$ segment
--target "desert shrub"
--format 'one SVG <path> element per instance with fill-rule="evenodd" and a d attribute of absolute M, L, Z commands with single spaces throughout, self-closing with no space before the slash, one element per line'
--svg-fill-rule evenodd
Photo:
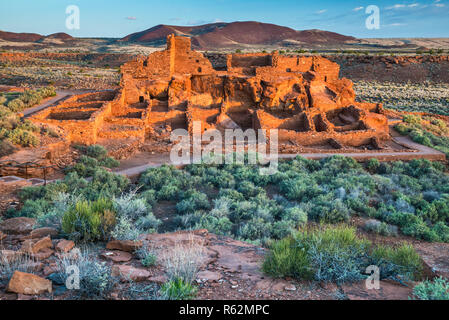
<path fill-rule="evenodd" d="M 282 218 L 282 221 L 291 221 L 294 223 L 293 228 L 298 228 L 306 225 L 308 220 L 308 217 L 306 212 L 300 208 L 296 206 L 295 207 L 287 208 L 283 214 L 281 218 Z"/>
<path fill-rule="evenodd" d="M 79 159 L 75 165 L 70 167 L 66 168 L 66 173 L 75 172 L 82 177 L 89 177 L 93 175 L 98 170 L 102 167 L 109 168 L 113 168 L 118 167 L 120 162 L 111 157 L 107 157 L 107 150 L 103 146 L 99 145 L 92 145 L 87 147 L 81 146 L 76 146 L 83 154 Z"/>
<path fill-rule="evenodd" d="M 449 300 L 449 280 L 440 277 L 430 281 L 425 281 L 420 283 L 415 286 L 413 292 L 414 298 L 421 300 Z"/>
<path fill-rule="evenodd" d="M 153 207 L 157 202 L 157 194 L 155 190 L 147 190 L 140 194 L 140 196 L 146 203 L 149 207 Z"/>
<path fill-rule="evenodd" d="M 357 237 L 355 229 L 347 226 L 340 226 L 332 227 L 328 226 L 309 230 L 301 230 L 294 235 L 274 242 L 270 245 L 270 250 L 264 261 L 262 269 L 266 273 L 275 277 L 293 277 L 299 279 L 313 279 L 317 281 L 334 282 L 347 282 L 358 281 L 367 277 L 364 273 L 367 267 L 371 265 L 377 265 L 386 270 L 381 274 L 381 278 L 396 278 L 400 276 L 410 279 L 414 279 L 420 274 L 422 266 L 418 255 L 412 246 L 405 244 L 398 248 L 382 247 L 376 247 L 371 250 L 372 246 L 371 242 L 365 239 Z"/>
<path fill-rule="evenodd" d="M 136 253 L 141 262 L 143 266 L 148 268 L 151 267 L 155 266 L 157 263 L 157 258 L 156 254 L 149 249 L 148 246 L 144 246 L 142 247 L 136 251 Z"/>
<path fill-rule="evenodd" d="M 80 252 L 76 258 L 68 255 L 62 255 L 57 261 L 59 271 L 57 275 L 62 283 L 66 283 L 67 279 L 70 275 L 67 271 L 74 266 L 79 270 L 79 290 L 70 290 L 71 295 L 73 298 L 94 299 L 99 299 L 103 300 L 108 298 L 114 287 L 117 282 L 111 275 L 111 268 L 104 262 L 99 261 L 86 250 L 84 251 Z"/>
<path fill-rule="evenodd" d="M 137 240 L 139 236 L 141 233 L 141 231 L 129 217 L 124 215 L 120 215 L 117 219 L 117 220 L 110 234 L 111 237 L 117 240 Z"/>
<path fill-rule="evenodd" d="M 194 190 L 189 190 L 183 197 L 185 198 L 175 206 L 179 214 L 184 214 L 192 213 L 197 210 L 206 209 L 210 209 L 210 204 L 207 196 Z"/>
<path fill-rule="evenodd" d="M 383 222 L 376 220 L 372 219 L 365 222 L 364 229 L 368 231 L 372 232 L 385 236 L 397 236 L 398 234 L 398 228 L 395 226 L 389 225 L 384 222 Z"/>
<path fill-rule="evenodd" d="M 35 200 L 26 200 L 22 208 L 19 213 L 20 216 L 28 217 L 33 218 L 39 218 L 45 214 L 52 206 L 52 203 L 44 199 L 39 199 Z"/>
<path fill-rule="evenodd" d="M 240 239 L 245 240 L 259 240 L 267 238 L 270 238 L 272 225 L 261 218 L 254 218 L 244 223 L 243 222 L 238 231 L 237 235 Z"/>
<path fill-rule="evenodd" d="M 128 217 L 134 220 L 146 216 L 148 212 L 150 212 L 149 208 L 148 208 L 144 199 L 136 197 L 136 191 L 127 194 L 123 194 L 119 197 L 113 199 L 114 207 L 118 215 Z"/>
<path fill-rule="evenodd" d="M 282 238 L 311 220 L 328 223 L 347 222 L 351 216 L 356 215 L 377 219 L 381 222 L 373 230 L 382 234 L 394 234 L 397 225 L 403 234 L 430 241 L 448 241 L 447 201 L 449 193 L 449 177 L 444 171 L 444 165 L 423 160 L 386 163 L 373 160 L 363 166 L 351 159 L 343 157 L 333 157 L 317 161 L 298 158 L 280 163 L 278 172 L 270 176 L 260 176 L 257 167 L 236 165 L 189 165 L 183 171 L 167 165 L 147 170 L 138 181 L 141 187 L 132 201 L 123 200 L 134 224 L 143 231 L 152 232 L 160 223 L 151 213 L 151 209 L 158 201 L 166 200 L 175 202 L 178 213 L 163 230 L 203 228 L 222 235 L 228 235 L 256 243 L 268 243 L 268 239 Z M 77 174 L 68 175 L 64 181 L 65 192 L 76 192 L 91 202 L 101 197 L 117 199 L 128 192 L 129 182 L 101 169 L 95 171 L 92 182 L 81 179 Z M 265 188 L 271 192 L 280 192 L 270 199 Z M 144 215 L 138 217 L 134 213 L 146 211 Z"/>
<path fill-rule="evenodd" d="M 332 223 L 336 223 L 345 222 L 349 220 L 350 215 L 350 211 L 341 199 L 331 199 L 324 197 L 317 197 L 314 204 L 309 213 L 310 218 L 320 222 Z"/>
<path fill-rule="evenodd" d="M 143 233 L 152 233 L 157 232 L 159 227 L 162 223 L 162 221 L 156 218 L 152 212 L 150 212 L 146 215 L 141 217 L 137 220 L 135 222 L 137 228 Z"/>
<path fill-rule="evenodd" d="M 28 131 L 18 128 L 16 128 L 9 133 L 8 138 L 13 144 L 20 145 L 24 147 L 34 147 L 38 145 L 39 143 L 39 139 L 33 134 Z"/>
<path fill-rule="evenodd" d="M 208 231 L 218 235 L 229 236 L 231 235 L 233 225 L 229 218 L 225 217 L 219 217 L 211 216 L 206 214 L 202 216 L 196 224 L 195 223 L 194 229 L 207 229 Z"/>
<path fill-rule="evenodd" d="M 291 277 L 299 279 L 312 279 L 313 275 L 313 271 L 309 259 L 307 252 L 297 246 L 295 238 L 291 236 L 278 241 L 273 242 L 270 248 L 270 250 L 263 263 L 262 270 L 267 274 L 273 277 L 279 278 L 284 277 Z"/>
<path fill-rule="evenodd" d="M 396 248 L 384 246 L 376 246 L 371 254 L 371 256 L 374 262 L 373 264 L 380 266 L 386 264 L 384 263 L 390 264 L 389 269 L 391 273 L 413 280 L 418 278 L 421 274 L 422 270 L 422 265 L 421 258 L 415 250 L 412 245 L 407 244 L 403 244 Z"/>
<path fill-rule="evenodd" d="M 113 205 L 112 201 L 102 198 L 94 202 L 84 201 L 78 201 L 75 205 L 65 212 L 62 218 L 62 231 L 70 237 L 76 240 L 89 241 L 93 241 L 107 239 L 112 229 L 116 223 L 116 218 L 113 209 Z"/>
<path fill-rule="evenodd" d="M 176 243 L 174 247 L 163 253 L 162 260 L 164 268 L 170 282 L 181 278 L 183 282 L 191 284 L 195 280 L 204 256 L 204 246 L 195 242 L 192 238 L 185 244 Z"/>
<path fill-rule="evenodd" d="M 177 278 L 169 281 L 167 283 L 163 284 L 160 290 L 160 294 L 162 299 L 169 300 L 190 300 L 194 298 L 196 294 L 197 290 L 191 283 L 187 282 L 181 278 Z"/>
<path fill-rule="evenodd" d="M 314 269 L 314 277 L 316 281 L 337 282 L 357 281 L 363 278 L 364 256 L 369 244 L 366 240 L 360 239 L 356 236 L 355 229 L 343 226 L 337 227 L 326 227 L 322 229 L 310 232 L 298 233 L 296 240 L 298 245 L 305 249 L 308 253 L 310 262 Z"/>
<path fill-rule="evenodd" d="M 103 146 L 99 145 L 91 145 L 87 147 L 86 147 L 84 153 L 88 156 L 94 158 L 98 160 L 103 159 L 106 157 L 107 157 L 107 151 Z"/>
<path fill-rule="evenodd" d="M 22 255 L 16 259 L 9 259 L 2 256 L 2 251 L 0 251 L 0 285 L 7 285 L 15 271 L 18 271 L 28 273 L 33 273 L 35 266 L 36 261 L 27 255 Z"/>
<path fill-rule="evenodd" d="M 295 222 L 291 220 L 280 220 L 282 221 L 277 221 L 273 224 L 271 234 L 272 238 L 279 239 L 281 239 L 291 235 L 294 234 L 295 230 Z"/>
<path fill-rule="evenodd" d="M 26 106 L 24 102 L 20 99 L 16 98 L 16 99 L 10 101 L 7 105 L 8 108 L 13 112 L 19 112 L 26 108 Z"/>

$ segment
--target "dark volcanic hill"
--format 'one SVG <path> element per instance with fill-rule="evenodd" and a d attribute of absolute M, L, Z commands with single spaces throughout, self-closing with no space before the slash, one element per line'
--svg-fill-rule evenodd
<path fill-rule="evenodd" d="M 333 44 L 344 43 L 357 40 L 355 38 L 331 32 L 316 30 L 299 31 L 286 27 L 271 24 L 249 21 L 251 22 L 216 23 L 198 26 L 189 27 L 179 26 L 159 25 L 147 30 L 129 35 L 119 41 L 154 43 L 160 43 L 165 41 L 166 36 L 172 33 L 187 36 L 192 38 L 192 44 L 198 48 L 221 48 L 242 46 L 249 45 L 274 45 L 287 42 L 315 44 Z"/>
<path fill-rule="evenodd" d="M 0 39 L 17 42 L 35 42 L 40 40 L 44 37 L 43 36 L 38 34 L 32 33 L 16 33 L 12 32 L 0 31 Z"/>
<path fill-rule="evenodd" d="M 55 39 L 65 41 L 75 40 L 73 39 L 76 39 L 66 33 L 56 33 L 46 36 L 34 33 L 16 33 L 12 32 L 0 31 L 0 39 L 8 41 L 19 42 L 37 42 L 42 41 L 46 39 Z"/>
<path fill-rule="evenodd" d="M 60 32 L 61 33 L 56 33 L 49 35 L 46 37 L 44 38 L 51 39 L 56 39 L 64 41 L 70 41 L 76 39 L 66 33 Z"/>

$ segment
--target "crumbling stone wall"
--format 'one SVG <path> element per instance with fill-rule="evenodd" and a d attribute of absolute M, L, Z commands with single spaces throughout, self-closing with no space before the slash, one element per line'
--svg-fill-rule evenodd
<path fill-rule="evenodd" d="M 381 105 L 361 102 L 356 102 L 352 81 L 339 78 L 340 65 L 320 57 L 282 56 L 277 53 L 228 54 L 226 70 L 215 70 L 208 59 L 198 52 L 192 51 L 190 39 L 171 35 L 167 39 L 167 49 L 126 63 L 121 68 L 121 89 L 113 94 L 92 94 L 88 96 L 78 96 L 56 107 L 42 112 L 36 116 L 37 120 L 56 124 L 67 130 L 72 141 L 89 144 L 94 143 L 100 138 L 113 139 L 132 136 L 142 139 L 159 137 L 158 132 L 167 132 L 179 128 L 192 129 L 193 121 L 201 121 L 203 130 L 248 129 L 279 129 L 279 139 L 296 145 L 309 146 L 328 144 L 335 147 L 351 146 L 356 147 L 389 139 L 388 124 Z"/>

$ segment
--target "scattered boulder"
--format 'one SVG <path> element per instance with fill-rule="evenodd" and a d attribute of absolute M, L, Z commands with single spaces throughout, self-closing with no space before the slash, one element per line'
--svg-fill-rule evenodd
<path fill-rule="evenodd" d="M 205 271 L 200 271 L 197 276 L 197 280 L 198 279 L 202 281 L 206 281 L 215 282 L 221 279 L 222 277 L 221 273 L 217 272 L 210 271 L 208 270 L 203 270 Z"/>
<path fill-rule="evenodd" d="M 135 282 L 139 282 L 147 280 L 151 275 L 147 270 L 141 269 L 126 265 L 114 265 L 112 268 L 112 276 L 116 277 L 120 277 L 123 282 L 131 281 Z"/>
<path fill-rule="evenodd" d="M 8 219 L 0 223 L 0 231 L 1 231 L 7 234 L 22 235 L 26 235 L 30 233 L 33 229 L 34 225 L 36 224 L 36 220 L 31 218 L 23 217 L 16 217 L 18 218 L 14 218 Z"/>
<path fill-rule="evenodd" d="M 39 295 L 47 292 L 50 293 L 52 292 L 52 283 L 51 281 L 32 274 L 22 272 L 18 271 L 15 271 L 8 285 L 7 290 L 9 292 L 13 292 L 18 294 L 31 295 Z"/>
<path fill-rule="evenodd" d="M 163 275 L 156 275 L 158 276 L 153 276 L 148 279 L 149 282 L 152 282 L 161 285 L 167 282 L 168 280 L 167 276 Z"/>
<path fill-rule="evenodd" d="M 111 250 L 117 250 L 129 252 L 133 252 L 142 247 L 143 245 L 142 241 L 122 240 L 112 240 L 107 243 L 106 249 Z"/>
<path fill-rule="evenodd" d="M 29 237 L 31 239 L 38 239 L 43 238 L 48 236 L 50 237 L 54 237 L 58 235 L 58 231 L 56 229 L 49 227 L 46 227 L 42 228 L 34 229 L 31 233 Z"/>
<path fill-rule="evenodd" d="M 131 260 L 133 256 L 130 253 L 122 251 L 109 251 L 102 254 L 101 253 L 101 257 L 107 260 L 110 260 L 115 263 L 127 262 Z"/>
<path fill-rule="evenodd" d="M 48 258 L 54 254 L 54 250 L 53 250 L 49 248 L 45 248 L 36 253 L 32 254 L 31 257 L 33 259 L 40 261 L 44 260 Z"/>
<path fill-rule="evenodd" d="M 74 241 L 62 239 L 64 240 L 60 240 L 56 246 L 56 251 L 59 252 L 67 253 L 71 251 L 74 247 L 75 245 Z"/>
<path fill-rule="evenodd" d="M 23 245 L 22 246 L 21 251 L 31 254 L 35 254 L 45 249 L 49 249 L 53 247 L 53 244 L 49 236 L 46 237 L 41 239 L 37 241 L 29 240 L 24 241 Z"/>

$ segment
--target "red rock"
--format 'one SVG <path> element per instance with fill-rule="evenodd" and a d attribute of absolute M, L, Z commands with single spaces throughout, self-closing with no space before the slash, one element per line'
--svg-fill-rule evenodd
<path fill-rule="evenodd" d="M 31 233 L 29 237 L 31 238 L 29 239 L 38 239 L 43 238 L 49 236 L 49 237 L 53 237 L 58 235 L 58 231 L 56 229 L 48 227 L 46 227 L 42 228 L 34 229 Z"/>
<path fill-rule="evenodd" d="M 51 281 L 32 274 L 24 273 L 19 271 L 15 271 L 8 285 L 7 290 L 8 292 L 12 292 L 20 294 L 31 295 L 37 295 L 42 294 L 47 292 L 50 293 L 52 292 L 52 283 Z"/>
<path fill-rule="evenodd" d="M 6 235 L 0 231 L 0 241 L 4 240 L 6 237 Z"/>
<path fill-rule="evenodd" d="M 147 280 L 150 282 L 151 282 L 162 285 L 163 284 L 167 282 L 168 280 L 168 278 L 164 275 L 160 275 L 156 276 L 153 276 Z"/>
<path fill-rule="evenodd" d="M 36 220 L 31 218 L 21 217 L 17 217 L 19 218 L 12 218 L 4 221 L 0 223 L 0 231 L 5 232 L 3 233 L 10 234 L 21 235 L 30 233 L 33 229 L 34 225 L 36 224 Z"/>
<path fill-rule="evenodd" d="M 115 263 L 127 262 L 131 260 L 133 256 L 130 253 L 122 251 L 114 250 L 115 251 L 110 251 L 102 253 L 101 255 L 104 259 L 113 261 Z"/>
<path fill-rule="evenodd" d="M 37 253 L 31 255 L 31 258 L 39 261 L 44 260 L 48 258 L 54 254 L 54 250 L 48 248 L 44 248 L 46 249 L 41 250 Z"/>
<path fill-rule="evenodd" d="M 56 246 L 56 251 L 60 252 L 67 253 L 73 249 L 75 245 L 75 244 L 73 241 L 69 240 L 62 239 L 64 240 L 59 241 L 57 245 Z"/>
<path fill-rule="evenodd" d="M 412 295 L 413 290 L 412 287 L 406 287 L 402 285 L 388 281 L 380 281 L 380 286 L 379 290 L 373 289 L 367 290 L 365 281 L 355 283 L 348 283 L 341 286 L 344 293 L 350 300 L 408 300 Z"/>
<path fill-rule="evenodd" d="M 204 281 L 204 280 L 212 282 L 220 280 L 222 277 L 221 273 L 205 270 L 200 272 L 199 272 L 197 276 L 197 279 Z"/>
<path fill-rule="evenodd" d="M 133 252 L 142 247 L 143 245 L 142 241 L 122 240 L 111 240 L 113 241 L 109 241 L 106 247 L 106 249 L 113 250 L 119 250 L 129 252 Z"/>
<path fill-rule="evenodd" d="M 46 237 L 36 241 L 30 240 L 26 240 L 23 244 L 21 250 L 21 251 L 32 254 L 35 254 L 45 249 L 52 248 L 53 244 L 49 236 Z"/>
<path fill-rule="evenodd" d="M 43 272 L 44 276 L 46 277 L 50 275 L 51 274 L 58 272 L 58 268 L 56 264 L 50 264 L 52 265 L 45 266 Z"/>
<path fill-rule="evenodd" d="M 147 270 L 141 269 L 126 265 L 114 265 L 112 268 L 112 276 L 115 277 L 120 277 L 123 282 L 131 281 L 138 282 L 144 281 L 148 279 L 151 275 Z"/>

